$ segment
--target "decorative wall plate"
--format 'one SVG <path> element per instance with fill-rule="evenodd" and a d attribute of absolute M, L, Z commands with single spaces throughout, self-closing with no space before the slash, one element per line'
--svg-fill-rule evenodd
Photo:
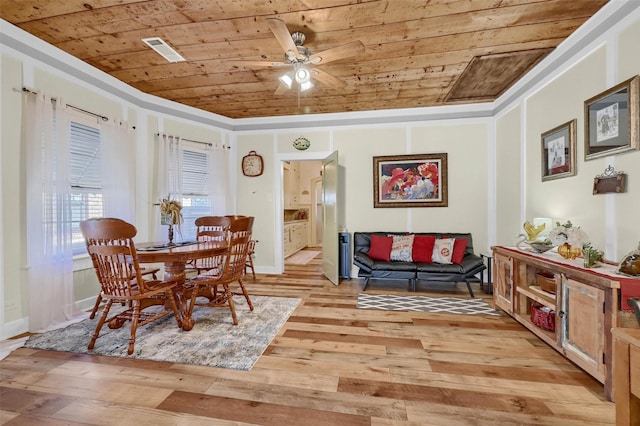
<path fill-rule="evenodd" d="M 293 146 L 298 150 L 305 150 L 309 148 L 310 146 L 310 142 L 307 138 L 301 137 L 300 137 L 295 140 L 294 139 Z"/>

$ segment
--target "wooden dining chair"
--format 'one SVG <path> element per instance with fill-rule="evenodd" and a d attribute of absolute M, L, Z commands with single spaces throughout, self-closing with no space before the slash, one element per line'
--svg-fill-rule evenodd
<path fill-rule="evenodd" d="M 247 269 L 250 269 L 252 274 L 252 275 L 254 282 L 256 278 L 254 266 L 253 259 L 255 252 L 255 244 L 260 241 L 257 240 L 252 240 L 254 239 L 250 240 L 249 245 L 247 257 L 247 261 L 245 264 L 245 276 L 247 272 Z"/>
<path fill-rule="evenodd" d="M 247 291 L 243 283 L 242 279 L 246 273 L 247 264 L 250 262 L 250 253 L 252 252 L 252 232 L 254 217 L 250 216 L 229 216 L 232 220 L 232 224 L 237 221 L 238 221 L 235 228 L 239 232 L 247 233 L 249 239 L 247 245 L 247 251 L 244 266 L 242 269 L 242 275 L 240 279 L 236 280 L 240 291 L 232 291 L 234 295 L 240 295 L 244 296 L 251 310 L 253 310 L 253 306 Z M 255 246 L 254 242 L 253 246 Z"/>
<path fill-rule="evenodd" d="M 141 267 L 141 275 L 143 276 L 150 275 L 154 280 L 158 280 L 157 275 L 160 269 L 158 268 Z M 101 293 L 98 293 L 96 300 L 89 317 L 90 319 L 94 319 L 97 312 L 100 306 L 104 300 L 101 296 Z M 93 265 L 97 275 L 98 280 L 100 280 L 100 276 L 98 274 L 98 270 L 92 256 Z M 92 221 L 101 220 L 104 218 L 91 218 L 86 221 Z M 87 254 L 89 251 L 88 246 L 88 242 L 86 239 L 84 243 L 87 243 Z"/>
<path fill-rule="evenodd" d="M 223 241 L 227 238 L 227 234 L 231 223 L 231 219 L 225 216 L 205 216 L 195 219 L 196 231 L 196 241 Z M 198 275 L 203 272 L 215 268 L 220 260 L 218 256 L 214 257 L 197 259 L 186 264 L 185 269 L 195 271 Z"/>
<path fill-rule="evenodd" d="M 191 324 L 184 323 L 183 329 L 190 330 L 193 326 L 193 311 L 196 306 L 217 307 L 229 307 L 234 325 L 238 324 L 233 298 L 233 294 L 243 294 L 252 312 L 254 308 L 247 291 L 242 282 L 248 249 L 251 238 L 251 230 L 253 222 L 253 217 L 244 217 L 232 221 L 227 235 L 228 247 L 225 253 L 218 258 L 218 266 L 200 274 L 186 281 L 183 287 L 183 294 L 188 301 L 188 312 L 187 317 Z M 237 282 L 241 289 L 241 293 L 234 293 L 230 287 Z"/>
<path fill-rule="evenodd" d="M 249 268 L 251 271 L 254 282 L 256 278 L 254 265 L 253 260 L 255 253 L 255 245 L 260 241 L 252 239 L 249 243 L 249 249 L 247 257 L 247 261 L 245 265 L 245 276 Z M 248 216 L 236 215 L 227 215 L 226 217 L 232 220 L 246 217 Z"/>
<path fill-rule="evenodd" d="M 144 280 L 137 258 L 135 246 L 133 239 L 137 232 L 136 227 L 118 218 L 101 218 L 82 221 L 80 227 L 84 237 L 102 289 L 100 296 L 106 302 L 87 349 L 93 349 L 100 332 L 105 322 L 113 329 L 122 327 L 126 321 L 131 321 L 131 331 L 128 346 L 128 355 L 133 354 L 137 328 L 174 313 L 179 328 L 182 326 L 182 318 L 177 306 L 175 293 L 176 283 L 153 280 Z M 125 306 L 122 310 L 109 315 L 113 303 L 120 303 Z M 146 309 L 156 306 L 160 307 L 150 310 Z"/>
<path fill-rule="evenodd" d="M 158 280 L 157 275 L 160 269 L 158 268 L 149 268 L 141 267 L 140 270 L 142 277 L 149 275 L 151 276 L 153 280 Z M 89 317 L 90 319 L 94 319 L 96 314 L 104 300 L 101 295 L 101 293 L 98 293 L 96 300 Z M 93 265 L 99 280 L 100 278 L 98 274 L 98 270 L 94 261 L 94 265 Z M 87 252 L 89 252 L 88 245 L 87 246 Z M 91 220 L 97 220 L 95 219 L 88 219 Z"/>

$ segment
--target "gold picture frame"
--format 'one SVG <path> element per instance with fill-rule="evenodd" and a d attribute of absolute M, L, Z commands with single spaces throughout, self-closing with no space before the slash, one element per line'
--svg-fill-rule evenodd
<path fill-rule="evenodd" d="M 374 208 L 387 207 L 448 207 L 447 153 L 433 154 L 402 155 L 373 157 L 374 189 Z"/>
<path fill-rule="evenodd" d="M 542 181 L 546 181 L 576 175 L 576 132 L 577 120 L 574 119 L 546 132 L 541 135 L 541 145 Z"/>
<path fill-rule="evenodd" d="M 589 160 L 602 157 L 640 149 L 639 123 L 640 119 L 639 106 L 639 97 L 640 76 L 637 75 L 585 101 L 584 105 L 585 123 L 585 160 Z"/>

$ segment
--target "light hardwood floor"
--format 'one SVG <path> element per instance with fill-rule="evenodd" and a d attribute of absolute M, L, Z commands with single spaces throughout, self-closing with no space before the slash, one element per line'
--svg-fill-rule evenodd
<path fill-rule="evenodd" d="M 88 424 L 115 425 L 348 425 L 614 425 L 615 405 L 605 399 L 602 386 L 506 315 L 499 317 L 360 310 L 355 307 L 361 283 L 359 279 L 344 280 L 336 287 L 322 277 L 319 256 L 305 266 L 287 266 L 285 275 L 258 275 L 256 281 L 246 280 L 250 294 L 302 297 L 303 301 L 251 371 L 241 371 L 19 348 L 0 363 L 0 425 L 32 424 L 63 425 Z M 418 287 L 421 295 L 469 297 L 464 283 L 451 290 Z M 376 281 L 367 288 L 367 293 L 414 294 L 387 282 Z M 491 299 L 474 283 L 476 296 Z"/>

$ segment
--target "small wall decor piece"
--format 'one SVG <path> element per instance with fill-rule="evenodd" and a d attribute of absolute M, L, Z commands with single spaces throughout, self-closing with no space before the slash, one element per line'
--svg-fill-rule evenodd
<path fill-rule="evenodd" d="M 309 140 L 306 138 L 302 136 L 296 139 L 295 139 L 293 143 L 293 147 L 298 150 L 305 150 L 309 148 L 311 144 Z"/>
<path fill-rule="evenodd" d="M 388 156 L 373 157 L 374 185 L 374 208 L 383 207 L 448 207 L 447 180 L 447 154 L 442 152 L 437 154 L 427 154 Z"/>
<path fill-rule="evenodd" d="M 614 193 L 623 193 L 626 189 L 626 174 L 623 172 L 616 172 L 614 168 L 609 165 L 605 170 L 603 174 L 596 176 L 594 180 L 593 194 Z"/>
<path fill-rule="evenodd" d="M 572 120 L 546 132 L 541 135 L 542 169 L 542 181 L 545 181 L 570 176 L 576 175 L 576 125 L 577 119 Z"/>
<path fill-rule="evenodd" d="M 639 97 L 640 76 L 635 76 L 589 99 L 584 103 L 585 125 L 585 160 L 616 154 L 632 150 L 640 149 L 639 123 L 640 119 Z"/>

